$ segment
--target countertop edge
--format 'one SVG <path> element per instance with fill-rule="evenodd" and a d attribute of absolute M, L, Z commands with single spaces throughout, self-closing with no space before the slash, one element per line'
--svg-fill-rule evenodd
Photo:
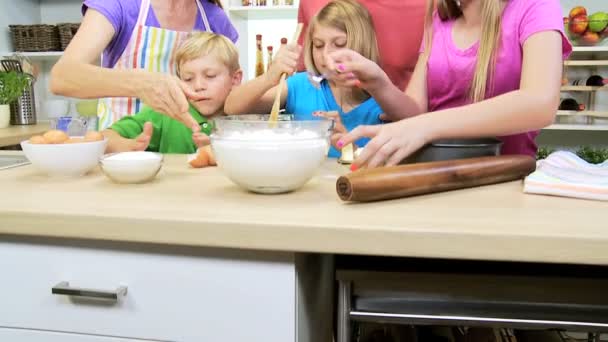
<path fill-rule="evenodd" d="M 554 236 L 525 236 L 492 234 L 484 235 L 467 233 L 449 234 L 433 231 L 364 230 L 335 227 L 321 227 L 290 226 L 288 230 L 278 226 L 255 223 L 171 221 L 139 218 L 101 217 L 96 221 L 94 217 L 81 215 L 37 214 L 18 212 L 5 212 L 0 222 L 0 241 L 3 235 L 22 237 L 50 237 L 64 239 L 77 239 L 197 247 L 223 248 L 291 252 L 367 255 L 474 260 L 532 262 L 608 265 L 608 255 L 604 252 L 607 241 L 595 238 L 577 238 Z"/>

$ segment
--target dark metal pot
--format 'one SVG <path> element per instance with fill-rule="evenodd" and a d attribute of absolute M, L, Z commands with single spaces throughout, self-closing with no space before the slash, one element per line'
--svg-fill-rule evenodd
<path fill-rule="evenodd" d="M 487 156 L 496 156 L 500 154 L 500 150 L 502 143 L 500 140 L 493 138 L 478 138 L 474 139 L 445 139 L 436 141 L 425 146 L 413 154 L 402 161 L 401 164 L 447 160 L 471 158 Z"/>

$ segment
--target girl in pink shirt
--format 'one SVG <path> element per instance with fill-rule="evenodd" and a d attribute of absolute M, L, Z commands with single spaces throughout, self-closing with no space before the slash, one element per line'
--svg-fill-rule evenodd
<path fill-rule="evenodd" d="M 343 84 L 362 87 L 376 99 L 389 117 L 398 122 L 380 126 L 360 126 L 341 138 L 337 145 L 345 145 L 363 136 L 374 137 L 356 161 L 357 166 L 375 167 L 382 165 L 394 165 L 429 142 L 439 139 L 497 136 L 503 141 L 502 153 L 535 155 L 537 146 L 534 141 L 539 129 L 552 123 L 558 106 L 563 61 L 573 49 L 564 34 L 560 0 L 437 0 L 436 11 L 432 0 L 428 1 L 424 38 L 419 59 L 410 83 L 404 93 L 395 87 L 379 67 L 351 51 L 340 51 L 330 55 L 336 75 L 331 76 Z"/>

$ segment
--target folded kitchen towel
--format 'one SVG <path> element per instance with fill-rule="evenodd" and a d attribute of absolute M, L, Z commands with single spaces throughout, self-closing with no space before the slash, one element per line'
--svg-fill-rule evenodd
<path fill-rule="evenodd" d="M 566 151 L 558 151 L 550 154 L 546 159 L 538 161 L 536 171 L 527 176 L 524 181 L 524 193 L 551 195 L 596 200 L 608 201 L 608 160 L 596 165 L 588 163 L 573 153 Z"/>

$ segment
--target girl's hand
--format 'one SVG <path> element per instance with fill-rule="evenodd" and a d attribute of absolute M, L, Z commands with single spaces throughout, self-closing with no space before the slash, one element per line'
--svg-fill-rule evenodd
<path fill-rule="evenodd" d="M 197 148 L 200 148 L 205 146 L 210 145 L 210 138 L 205 134 L 200 132 L 197 132 L 193 133 L 192 138 Z"/>
<path fill-rule="evenodd" d="M 296 70 L 297 65 L 302 49 L 301 47 L 294 43 L 282 46 L 273 60 L 269 70 L 265 74 L 265 76 L 270 83 L 274 85 L 278 84 L 283 73 L 289 75 L 293 74 Z"/>
<path fill-rule="evenodd" d="M 326 60 L 327 68 L 332 71 L 329 76 L 338 86 L 351 87 L 360 87 L 367 90 L 377 89 L 381 87 L 382 83 L 389 79 L 385 72 L 374 62 L 365 58 L 355 51 L 348 49 L 341 49 L 329 54 Z"/>
<path fill-rule="evenodd" d="M 427 125 L 418 117 L 415 117 L 388 124 L 368 126 L 360 126 L 343 136 L 337 143 L 338 147 L 342 147 L 357 140 L 362 137 L 368 137 L 372 139 L 365 147 L 354 163 L 359 168 L 363 167 L 372 168 L 380 166 L 391 166 L 399 164 L 405 158 L 431 141 L 431 132 Z"/>
<path fill-rule="evenodd" d="M 327 112 L 321 111 L 313 112 L 313 116 L 317 117 L 321 117 L 335 121 L 334 122 L 334 126 L 332 134 L 330 138 L 331 143 L 333 147 L 339 150 L 342 149 L 336 143 L 347 133 L 347 129 L 343 124 L 341 120 L 341 116 L 340 116 L 338 111 L 333 111 Z"/>
<path fill-rule="evenodd" d="M 185 124 L 186 126 L 191 128 L 193 132 L 198 132 L 200 128 L 196 121 L 192 117 L 189 113 L 189 104 L 188 99 L 195 100 L 200 100 L 201 96 L 197 94 L 184 82 L 175 76 L 158 73 L 148 73 L 144 85 L 138 89 L 137 96 L 147 105 L 156 111 L 164 114 Z"/>

